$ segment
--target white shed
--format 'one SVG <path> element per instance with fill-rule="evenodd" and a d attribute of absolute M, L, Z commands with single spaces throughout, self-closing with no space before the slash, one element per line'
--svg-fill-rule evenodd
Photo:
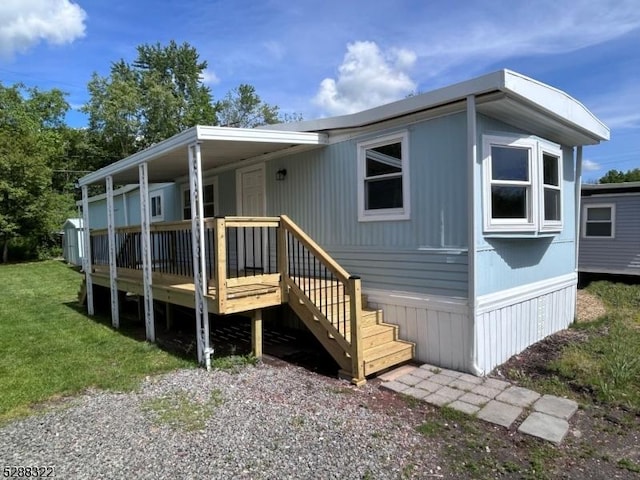
<path fill-rule="evenodd" d="M 83 237 L 82 232 L 83 226 L 81 218 L 70 218 L 65 221 L 62 229 L 63 235 L 62 243 L 63 247 L 63 256 L 66 262 L 71 264 L 78 265 L 82 265 L 83 249 Z"/>

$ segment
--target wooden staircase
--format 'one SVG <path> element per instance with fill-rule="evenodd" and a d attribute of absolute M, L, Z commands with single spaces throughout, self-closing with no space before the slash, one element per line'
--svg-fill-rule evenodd
<path fill-rule="evenodd" d="M 383 322 L 383 311 L 367 307 L 366 297 L 361 294 L 359 277 L 351 276 L 285 216 L 280 220 L 288 237 L 280 241 L 291 251 L 298 252 L 298 257 L 290 258 L 287 266 L 280 269 L 283 274 L 285 288 L 283 293 L 292 309 L 340 366 L 340 376 L 349 379 L 357 386 L 367 382 L 365 377 L 388 368 L 412 360 L 416 345 L 398 338 L 398 326 Z"/>

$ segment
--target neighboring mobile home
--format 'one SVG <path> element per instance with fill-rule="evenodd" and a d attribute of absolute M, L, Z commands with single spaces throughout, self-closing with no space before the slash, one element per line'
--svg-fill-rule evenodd
<path fill-rule="evenodd" d="M 581 237 L 579 243 L 579 272 L 631 275 L 640 275 L 640 182 L 625 182 L 627 183 L 582 185 L 582 210 Z"/>
<path fill-rule="evenodd" d="M 148 303 L 153 298 L 171 302 L 183 301 L 197 307 L 199 359 L 206 364 L 209 348 L 207 312 L 257 311 L 271 303 L 286 302 L 321 341 L 356 384 L 366 376 L 408 358 L 482 375 L 543 337 L 568 326 L 575 314 L 577 211 L 583 145 L 594 145 L 609 138 L 609 129 L 577 101 L 561 91 L 514 72 L 505 70 L 352 115 L 249 129 L 198 126 L 82 178 L 85 223 L 94 229 L 99 214 L 89 207 L 87 185 L 106 182 L 107 194 L 102 211 L 110 229 L 92 232 L 92 254 L 86 267 L 88 291 L 93 282 L 111 288 L 113 324 L 117 325 L 117 290 L 141 292 Z M 112 191 L 112 184 L 138 183 L 142 226 L 119 228 Z M 174 195 L 163 197 L 174 213 L 153 226 L 150 221 L 150 182 L 174 182 Z M 171 274 L 191 278 L 190 298 L 175 284 L 165 285 Z M 147 334 L 153 340 L 153 310 L 147 302 Z M 399 326 L 399 337 L 415 344 L 415 351 L 402 342 L 389 324 Z M 258 334 L 260 314 L 253 321 Z"/>

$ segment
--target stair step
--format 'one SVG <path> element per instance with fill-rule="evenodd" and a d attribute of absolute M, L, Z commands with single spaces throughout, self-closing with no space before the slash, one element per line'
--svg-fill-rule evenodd
<path fill-rule="evenodd" d="M 385 369 L 389 367 L 413 359 L 415 345 L 413 343 L 400 340 L 395 340 L 372 348 L 364 350 L 364 365 L 365 375 L 369 375 Z"/>

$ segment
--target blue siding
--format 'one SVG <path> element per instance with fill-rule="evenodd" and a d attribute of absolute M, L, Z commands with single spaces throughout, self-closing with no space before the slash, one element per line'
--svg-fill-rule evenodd
<path fill-rule="evenodd" d="M 523 131 L 484 116 L 478 116 L 478 162 L 476 166 L 476 183 L 475 188 L 477 196 L 475 203 L 477 256 L 476 261 L 476 292 L 479 296 L 575 272 L 575 238 L 574 161 L 573 148 L 563 147 L 563 184 L 562 204 L 563 228 L 561 232 L 547 235 L 537 238 L 492 238 L 485 236 L 483 230 L 482 173 L 482 135 L 489 133 L 519 134 Z"/>
<path fill-rule="evenodd" d="M 269 215 L 287 214 L 352 273 L 362 275 L 364 287 L 466 297 L 467 276 L 466 244 L 467 240 L 466 191 L 466 120 L 464 114 L 455 114 L 426 121 L 406 127 L 359 136 L 321 149 L 268 162 L 266 167 L 267 207 Z M 357 207 L 357 142 L 405 130 L 409 131 L 411 220 L 371 222 L 359 222 Z M 282 168 L 288 169 L 285 181 L 275 181 L 276 171 Z"/>

